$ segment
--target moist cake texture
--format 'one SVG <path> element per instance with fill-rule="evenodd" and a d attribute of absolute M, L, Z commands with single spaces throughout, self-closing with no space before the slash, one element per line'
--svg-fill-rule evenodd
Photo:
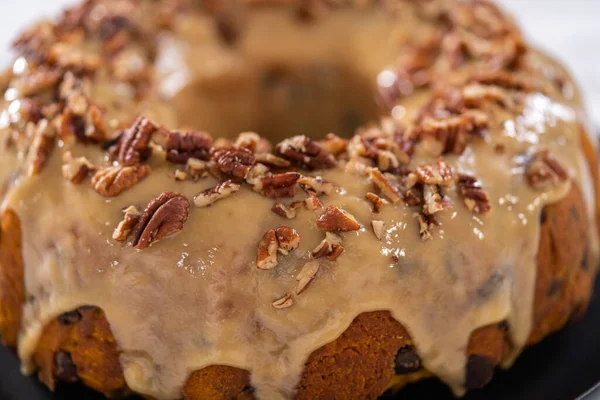
<path fill-rule="evenodd" d="M 80 381 L 112 398 L 135 393 L 155 399 L 329 399 L 374 398 L 416 380 L 436 375 L 459 395 L 488 383 L 496 366 L 509 367 L 525 346 L 535 343 L 585 312 L 592 290 L 598 257 L 596 148 L 589 136 L 579 92 L 562 66 L 527 45 L 512 20 L 490 1 L 316 1 L 276 0 L 215 1 L 87 0 L 55 20 L 30 27 L 14 43 L 16 61 L 0 78 L 4 98 L 0 107 L 0 332 L 4 344 L 17 349 L 26 373 L 35 373 L 53 390 L 58 381 Z"/>

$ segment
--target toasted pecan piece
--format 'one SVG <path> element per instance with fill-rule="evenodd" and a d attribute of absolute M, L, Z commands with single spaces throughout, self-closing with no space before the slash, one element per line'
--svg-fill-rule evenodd
<path fill-rule="evenodd" d="M 527 181 L 531 187 L 537 190 L 547 190 L 567 180 L 569 176 L 566 170 L 548 149 L 542 149 L 533 155 L 526 169 L 526 177 Z"/>
<path fill-rule="evenodd" d="M 133 245 L 138 249 L 144 249 L 168 235 L 181 231 L 189 215 L 189 201 L 183 196 L 174 192 L 164 192 L 149 203 L 142 215 L 134 233 L 134 241 Z"/>
<path fill-rule="evenodd" d="M 66 152 L 63 156 L 63 161 L 62 172 L 64 177 L 68 180 L 74 184 L 78 184 L 82 182 L 90 173 L 96 170 L 96 168 L 86 157 L 82 157 L 74 158 L 70 152 Z"/>
<path fill-rule="evenodd" d="M 447 165 L 445 161 L 440 158 L 433 165 L 422 165 L 417 167 L 415 172 L 419 180 L 424 183 L 430 185 L 436 185 L 449 186 L 454 183 L 454 174 L 451 167 Z"/>
<path fill-rule="evenodd" d="M 286 294 L 272 303 L 272 306 L 277 309 L 283 309 L 291 307 L 294 303 L 291 293 L 287 292 Z"/>
<path fill-rule="evenodd" d="M 150 155 L 152 151 L 151 147 L 149 145 L 153 134 L 158 131 L 158 127 L 151 121 L 147 118 L 140 116 L 134 123 L 132 126 L 125 131 L 119 141 L 118 148 L 118 161 L 121 165 L 130 166 L 146 160 Z"/>
<path fill-rule="evenodd" d="M 377 169 L 370 169 L 369 174 L 373 182 L 381 191 L 383 195 L 389 199 L 393 203 L 398 203 L 401 199 L 400 192 L 399 194 L 398 190 L 383 173 Z"/>
<path fill-rule="evenodd" d="M 344 210 L 334 205 L 330 205 L 317 221 L 317 228 L 328 231 L 336 231 L 345 232 L 358 230 L 362 227 L 351 214 Z"/>
<path fill-rule="evenodd" d="M 371 226 L 374 233 L 377 239 L 380 240 L 385 236 L 386 230 L 385 224 L 384 221 L 377 220 L 373 220 L 372 222 L 371 220 Z"/>
<path fill-rule="evenodd" d="M 282 254 L 286 255 L 293 251 L 297 249 L 300 243 L 300 237 L 296 230 L 292 228 L 286 226 L 282 226 L 276 229 L 276 236 L 278 244 L 278 249 Z"/>
<path fill-rule="evenodd" d="M 327 257 L 330 261 L 334 261 L 341 255 L 344 250 L 343 246 L 341 245 L 342 241 L 341 237 L 331 232 L 326 232 L 325 238 L 321 241 L 319 245 L 312 251 L 312 256 L 315 258 Z"/>
<path fill-rule="evenodd" d="M 491 204 L 488 195 L 483 189 L 480 182 L 474 176 L 463 174 L 459 174 L 458 179 L 458 187 L 464 199 L 465 204 L 468 209 L 478 214 L 484 214 L 491 210 Z"/>
<path fill-rule="evenodd" d="M 213 138 L 208 134 L 204 132 L 192 131 L 194 132 L 180 132 L 170 131 L 166 133 L 166 157 L 168 161 L 178 164 L 186 164 L 190 158 L 201 160 L 208 160 L 210 157 L 210 150 L 213 143 Z"/>
<path fill-rule="evenodd" d="M 46 165 L 54 149 L 56 141 L 56 130 L 50 125 L 46 119 L 43 119 L 35 125 L 31 123 L 27 125 L 27 129 L 30 130 L 33 137 L 33 141 L 29 150 L 28 159 L 29 157 L 29 164 L 28 175 L 33 176 L 39 174 Z"/>
<path fill-rule="evenodd" d="M 296 276 L 297 284 L 295 291 L 296 294 L 299 295 L 304 292 L 313 280 L 318 272 L 320 268 L 320 263 L 315 260 L 309 262 L 304 265 L 300 271 Z"/>
<path fill-rule="evenodd" d="M 296 185 L 301 176 L 298 172 L 288 172 L 286 173 L 265 176 L 259 179 L 253 188 L 255 191 L 259 191 L 269 198 L 273 198 L 294 197 Z"/>
<path fill-rule="evenodd" d="M 232 195 L 240 190 L 240 185 L 236 184 L 229 180 L 228 181 L 220 183 L 214 187 L 206 190 L 197 195 L 194 199 L 194 204 L 198 207 L 206 207 L 211 205 L 217 201 Z"/>
<path fill-rule="evenodd" d="M 278 264 L 277 253 L 279 245 L 277 240 L 276 231 L 273 229 L 271 229 L 265 233 L 259 244 L 258 249 L 256 260 L 256 264 L 259 269 L 267 270 L 275 268 Z"/>
<path fill-rule="evenodd" d="M 107 197 L 113 197 L 117 196 L 124 191 L 130 188 L 142 180 L 149 175 L 151 171 L 151 167 L 146 164 L 136 164 L 138 165 L 126 166 L 113 166 L 101 169 L 92 177 L 91 183 L 94 190 L 101 195 Z"/>
<path fill-rule="evenodd" d="M 255 162 L 255 156 L 251 151 L 245 148 L 225 147 L 213 148 L 211 151 L 211 158 L 216 163 L 219 170 L 223 175 L 235 182 L 242 182 L 246 177 L 250 169 Z"/>
<path fill-rule="evenodd" d="M 123 210 L 124 216 L 122 221 L 118 225 L 113 233 L 112 239 L 119 241 L 125 241 L 128 237 L 139 220 L 142 214 L 136 206 L 130 206 Z"/>
<path fill-rule="evenodd" d="M 318 143 L 306 136 L 302 135 L 286 139 L 276 146 L 276 150 L 286 158 L 303 168 L 312 169 L 327 169 L 332 168 L 336 165 L 336 161 L 332 154 L 323 149 Z"/>

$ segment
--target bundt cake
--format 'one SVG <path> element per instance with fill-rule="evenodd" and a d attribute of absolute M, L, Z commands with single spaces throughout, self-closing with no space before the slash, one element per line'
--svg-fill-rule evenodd
<path fill-rule="evenodd" d="M 54 21 L 31 26 L 14 41 L 15 61 L 0 77 L 4 97 L 0 106 L 0 332 L 3 344 L 17 350 L 25 373 L 36 373 L 51 390 L 60 381 L 82 383 L 113 398 L 135 394 L 154 399 L 373 399 L 419 379 L 437 376 L 458 395 L 489 383 L 497 366 L 509 367 L 521 351 L 584 313 L 591 297 L 598 259 L 598 159 L 577 88 L 560 64 L 527 45 L 515 23 L 492 2 L 481 0 L 86 0 Z"/>

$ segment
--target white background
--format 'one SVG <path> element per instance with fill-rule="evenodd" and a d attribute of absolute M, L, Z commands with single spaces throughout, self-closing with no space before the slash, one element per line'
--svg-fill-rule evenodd
<path fill-rule="evenodd" d="M 496 0 L 516 15 L 527 35 L 535 44 L 547 50 L 564 61 L 575 75 L 586 95 L 588 108 L 593 115 L 596 123 L 600 127 L 600 0 Z M 9 44 L 22 27 L 41 17 L 55 15 L 63 6 L 78 2 L 73 0 L 0 0 L 2 7 L 0 11 L 0 67 L 7 66 L 11 59 Z"/>

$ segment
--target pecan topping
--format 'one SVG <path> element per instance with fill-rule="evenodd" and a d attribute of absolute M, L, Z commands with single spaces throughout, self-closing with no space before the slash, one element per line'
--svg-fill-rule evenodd
<path fill-rule="evenodd" d="M 301 135 L 286 139 L 276 146 L 276 150 L 285 157 L 303 168 L 312 169 L 326 169 L 333 168 L 336 164 L 335 157 L 325 150 L 316 142 L 306 136 Z"/>
<path fill-rule="evenodd" d="M 440 191 L 439 186 L 435 185 L 425 185 L 423 191 L 424 204 L 423 207 L 423 212 L 428 215 L 432 215 L 436 213 L 452 207 L 452 203 L 450 199 L 442 194 Z"/>
<path fill-rule="evenodd" d="M 146 160 L 151 155 L 151 149 L 149 146 L 150 140 L 152 136 L 158 129 L 156 125 L 148 119 L 144 117 L 139 117 L 131 127 L 125 131 L 119 142 L 118 149 L 118 161 L 121 165 L 130 166 Z"/>
<path fill-rule="evenodd" d="M 418 220 L 419 226 L 419 232 L 421 240 L 428 240 L 432 238 L 432 231 L 434 227 L 438 224 L 434 216 L 432 215 L 427 215 L 423 213 L 415 213 L 414 216 Z"/>
<path fill-rule="evenodd" d="M 255 156 L 251 151 L 245 148 L 224 147 L 222 148 L 213 148 L 211 151 L 211 157 L 216 163 L 220 172 L 235 182 L 242 182 L 247 176 L 251 166 L 255 163 Z"/>
<path fill-rule="evenodd" d="M 276 156 L 270 153 L 257 153 L 256 156 L 256 161 L 263 164 L 268 165 L 279 168 L 288 168 L 292 165 L 290 162 L 282 158 Z"/>
<path fill-rule="evenodd" d="M 386 230 L 385 223 L 382 221 L 378 220 L 374 220 L 372 221 L 371 222 L 371 226 L 374 233 L 377 239 L 380 240 L 385 236 Z"/>
<path fill-rule="evenodd" d="M 276 214 L 281 216 L 287 219 L 293 219 L 296 217 L 297 213 L 297 208 L 302 205 L 302 203 L 296 202 L 294 202 L 288 207 L 281 203 L 277 203 L 272 207 L 272 211 Z"/>
<path fill-rule="evenodd" d="M 51 90 L 56 87 L 63 75 L 62 71 L 53 67 L 49 67 L 43 65 L 36 68 L 36 69 L 20 78 L 17 83 L 20 94 L 24 97 L 28 97 L 46 90 Z"/>
<path fill-rule="evenodd" d="M 291 307 L 294 303 L 292 296 L 292 294 L 288 292 L 284 296 L 277 300 L 272 303 L 272 306 L 277 309 L 283 309 Z"/>
<path fill-rule="evenodd" d="M 141 213 L 136 206 L 131 206 L 123 210 L 124 216 L 123 220 L 119 223 L 114 232 L 112 238 L 118 241 L 125 241 L 132 231 L 135 226 L 138 222 L 141 216 Z"/>
<path fill-rule="evenodd" d="M 263 138 L 255 132 L 244 132 L 239 134 L 234 143 L 234 146 L 240 148 L 245 148 L 256 154 L 266 154 L 270 153 L 271 149 L 271 145 L 268 140 Z"/>
<path fill-rule="evenodd" d="M 373 212 L 378 213 L 380 212 L 383 205 L 388 204 L 389 204 L 389 202 L 373 193 L 370 192 L 366 194 L 365 198 L 370 202 L 373 204 Z"/>
<path fill-rule="evenodd" d="M 323 205 L 316 195 L 311 193 L 307 197 L 304 202 L 307 209 L 311 211 L 316 211 L 322 209 Z"/>
<path fill-rule="evenodd" d="M 27 124 L 27 130 L 30 131 L 34 138 L 29 151 L 29 156 L 30 162 L 28 174 L 30 177 L 39 174 L 46 165 L 54 149 L 56 141 L 56 132 L 46 119 L 42 119 L 37 125 L 33 125 L 33 123 Z"/>
<path fill-rule="evenodd" d="M 192 178 L 196 180 L 208 176 L 209 170 L 209 165 L 204 161 L 194 158 L 188 158 L 186 165 L 186 171 Z"/>
<path fill-rule="evenodd" d="M 131 166 L 117 166 L 109 167 L 99 170 L 92 178 L 91 182 L 93 189 L 101 195 L 107 197 L 114 197 L 133 186 L 150 174 L 151 170 L 150 166 L 146 164 L 138 164 Z"/>
<path fill-rule="evenodd" d="M 304 190 L 310 193 L 317 195 L 323 194 L 328 195 L 335 189 L 335 185 L 329 182 L 318 176 L 316 177 L 302 176 L 298 182 Z"/>
<path fill-rule="evenodd" d="M 345 152 L 348 144 L 348 141 L 332 133 L 329 133 L 321 140 L 318 143 L 323 149 L 334 156 L 338 156 Z"/>
<path fill-rule="evenodd" d="M 468 209 L 478 214 L 483 214 L 488 212 L 491 208 L 491 204 L 487 194 L 483 189 L 480 182 L 475 177 L 468 175 L 460 174 L 458 178 L 458 185 L 460 192 L 464 198 L 464 203 Z"/>
<path fill-rule="evenodd" d="M 527 181 L 532 188 L 538 190 L 547 190 L 568 179 L 568 173 L 562 165 L 549 150 L 543 149 L 534 154 L 529 163 L 526 170 L 526 177 Z"/>
<path fill-rule="evenodd" d="M 194 198 L 194 204 L 198 207 L 206 207 L 211 205 L 217 201 L 230 196 L 240 190 L 240 185 L 233 183 L 229 180 L 228 180 L 202 192 Z"/>
<path fill-rule="evenodd" d="M 297 249 L 300 243 L 300 237 L 296 230 L 286 226 L 282 226 L 276 229 L 276 236 L 279 248 L 278 249 L 282 254 L 286 255 L 293 251 Z"/>
<path fill-rule="evenodd" d="M 258 246 L 258 250 L 256 260 L 256 264 L 259 269 L 267 270 L 275 268 L 278 264 L 277 253 L 279 245 L 277 239 L 276 232 L 274 229 L 270 229 L 270 230 L 266 232 Z"/>
<path fill-rule="evenodd" d="M 164 192 L 159 196 L 150 202 L 141 217 L 134 234 L 135 240 L 133 244 L 138 249 L 144 249 L 168 235 L 181 231 L 189 215 L 189 202 L 185 197 L 177 193 L 171 192 Z"/>
<path fill-rule="evenodd" d="M 74 158 L 70 152 L 66 152 L 63 156 L 63 161 L 62 172 L 64 177 L 68 180 L 74 184 L 79 184 L 87 177 L 89 173 L 95 171 L 95 167 L 86 157 L 82 157 Z"/>
<path fill-rule="evenodd" d="M 442 159 L 438 159 L 438 161 L 432 165 L 424 165 L 416 167 L 416 174 L 419 180 L 424 183 L 428 185 L 436 185 L 449 186 L 454 183 L 454 175 L 452 170 Z"/>
<path fill-rule="evenodd" d="M 207 133 L 193 131 L 195 132 L 168 132 L 166 140 L 166 149 L 167 153 L 166 157 L 168 161 L 178 164 L 186 164 L 190 158 L 202 160 L 209 160 L 209 154 L 213 141 L 212 137 Z"/>
<path fill-rule="evenodd" d="M 343 246 L 341 244 L 342 240 L 339 236 L 335 234 L 330 232 L 326 232 L 325 238 L 320 243 L 312 252 L 312 256 L 315 258 L 327 257 L 330 261 L 334 261 L 341 255 L 344 250 Z"/>
<path fill-rule="evenodd" d="M 260 185 L 260 180 L 264 177 L 268 175 L 270 170 L 265 164 L 257 163 L 251 167 L 245 179 L 248 184 L 253 185 Z M 256 187 L 255 190 L 259 190 Z"/>
<path fill-rule="evenodd" d="M 301 176 L 299 173 L 293 172 L 286 172 L 288 173 L 277 174 L 263 177 L 255 184 L 253 190 L 261 192 L 267 197 L 271 198 L 294 197 L 296 184 Z"/>
<path fill-rule="evenodd" d="M 301 270 L 296 276 L 297 284 L 295 292 L 299 295 L 304 292 L 309 285 L 313 280 L 320 269 L 320 265 L 318 261 L 310 261 L 303 266 Z"/>
<path fill-rule="evenodd" d="M 369 173 L 371 178 L 374 183 L 381 191 L 392 203 L 398 203 L 401 199 L 400 193 L 398 191 L 391 183 L 388 178 L 377 169 L 372 169 Z"/>
<path fill-rule="evenodd" d="M 343 232 L 360 230 L 361 226 L 351 214 L 344 210 L 335 206 L 331 205 L 326 208 L 325 213 L 321 215 L 317 221 L 317 227 L 322 230 L 331 231 L 338 231 Z"/>

